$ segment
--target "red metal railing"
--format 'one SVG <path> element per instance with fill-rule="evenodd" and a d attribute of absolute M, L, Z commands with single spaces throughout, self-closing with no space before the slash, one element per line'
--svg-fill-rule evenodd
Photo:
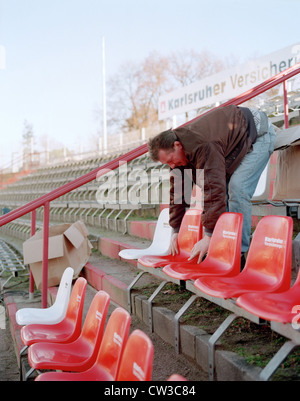
<path fill-rule="evenodd" d="M 42 284 L 42 307 L 47 307 L 47 294 L 48 260 L 48 248 L 49 226 L 49 216 L 50 202 L 64 195 L 69 192 L 94 180 L 98 177 L 107 173 L 107 171 L 117 169 L 123 161 L 128 162 L 146 153 L 148 149 L 146 144 L 133 150 L 78 178 L 44 195 L 0 217 L 0 227 L 29 213 L 32 213 L 31 218 L 31 234 L 35 234 L 36 220 L 36 209 L 44 206 L 43 237 L 43 271 L 42 275 L 43 279 Z M 32 274 L 30 272 L 30 294 L 32 294 L 34 286 Z"/>
<path fill-rule="evenodd" d="M 247 91 L 224 103 L 217 107 L 222 107 L 233 104 L 238 105 L 247 101 L 276 86 L 283 82 L 284 100 L 285 122 L 285 128 L 288 128 L 289 123 L 288 122 L 288 105 L 287 92 L 286 81 L 296 75 L 300 73 L 300 63 L 298 63 L 286 70 L 270 78 L 262 83 L 251 89 Z M 191 120 L 181 126 L 183 126 L 190 123 L 191 121 L 195 120 L 200 116 L 198 116 Z M 203 115 L 211 111 L 212 110 L 208 110 L 208 111 L 202 114 Z"/>
<path fill-rule="evenodd" d="M 113 170 L 119 167 L 121 163 L 128 162 L 144 154 L 148 151 L 148 146 L 145 144 L 137 148 L 74 180 L 36 199 L 0 217 L 0 227 L 31 212 L 31 234 L 35 234 L 36 220 L 36 208 L 44 207 L 43 236 L 43 256 L 42 275 L 43 279 L 42 286 L 42 307 L 47 308 L 47 293 L 48 271 L 48 253 L 49 231 L 49 220 L 50 202 L 94 180 L 98 177 L 107 173 L 108 170 Z M 227 105 L 234 104 L 238 105 L 250 99 L 255 97 L 269 89 L 291 78 L 300 72 L 300 63 L 297 63 L 296 65 L 280 73 L 248 91 L 223 104 L 218 107 L 223 107 Z M 286 85 L 284 83 L 285 119 L 285 126 L 288 127 L 288 113 L 286 89 Z M 30 294 L 33 294 L 34 288 L 33 276 L 30 272 L 30 283 L 29 288 Z"/>

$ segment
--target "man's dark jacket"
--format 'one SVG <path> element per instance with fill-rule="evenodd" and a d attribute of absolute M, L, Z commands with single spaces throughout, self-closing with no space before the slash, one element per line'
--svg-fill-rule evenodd
<path fill-rule="evenodd" d="M 178 178 L 178 174 L 183 177 L 183 169 L 192 169 L 193 181 L 196 184 L 196 169 L 204 169 L 204 208 L 202 216 L 202 223 L 207 234 L 212 232 L 218 218 L 222 213 L 226 211 L 226 183 L 239 165 L 247 153 L 251 151 L 252 145 L 256 140 L 257 134 L 252 114 L 248 108 L 239 107 L 233 105 L 217 108 L 210 112 L 193 120 L 185 125 L 174 129 L 175 134 L 182 145 L 188 161 L 187 166 L 175 168 L 173 172 Z M 178 194 L 174 193 L 174 177 L 171 173 L 170 200 L 170 225 L 178 232 L 182 218 L 189 203 L 184 201 L 184 190 L 180 196 L 178 200 Z"/>

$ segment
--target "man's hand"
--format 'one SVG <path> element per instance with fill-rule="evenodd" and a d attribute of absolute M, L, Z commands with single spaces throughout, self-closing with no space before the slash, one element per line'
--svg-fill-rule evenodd
<path fill-rule="evenodd" d="M 171 239 L 171 241 L 169 249 L 169 253 L 173 255 L 173 256 L 179 253 L 178 250 L 178 233 L 173 233 Z"/>
<path fill-rule="evenodd" d="M 204 238 L 197 242 L 194 246 L 191 252 L 191 254 L 188 260 L 189 261 L 196 257 L 199 253 L 199 257 L 197 263 L 200 263 L 207 252 L 208 250 L 211 238 L 210 236 L 205 235 Z"/>

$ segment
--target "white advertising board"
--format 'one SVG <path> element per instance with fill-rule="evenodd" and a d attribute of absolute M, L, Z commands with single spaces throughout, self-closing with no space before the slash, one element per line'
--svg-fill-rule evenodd
<path fill-rule="evenodd" d="M 219 102 L 223 102 L 232 98 L 258 85 L 273 76 L 300 62 L 300 43 L 293 45 L 258 59 L 253 60 L 241 65 L 228 70 L 225 70 L 189 85 L 161 96 L 159 99 L 159 120 L 163 120 L 174 116 Z"/>

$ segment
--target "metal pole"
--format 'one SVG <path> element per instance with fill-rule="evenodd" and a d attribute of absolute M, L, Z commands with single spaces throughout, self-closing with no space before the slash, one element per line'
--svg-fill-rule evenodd
<path fill-rule="evenodd" d="M 289 111 L 288 106 L 287 89 L 287 80 L 283 81 L 283 85 L 284 99 L 284 113 L 285 127 L 286 129 L 289 128 L 289 117 L 288 119 Z"/>
<path fill-rule="evenodd" d="M 103 128 L 104 148 L 104 154 L 107 154 L 107 128 L 106 109 L 106 89 L 105 70 L 105 40 L 103 36 L 102 39 L 102 72 L 103 92 Z"/>
<path fill-rule="evenodd" d="M 49 234 L 49 214 L 50 206 L 49 208 L 50 203 L 46 202 L 44 206 L 44 212 L 43 233 L 43 253 L 42 274 L 42 308 L 47 308 L 47 299 L 48 279 L 48 266 Z"/>

